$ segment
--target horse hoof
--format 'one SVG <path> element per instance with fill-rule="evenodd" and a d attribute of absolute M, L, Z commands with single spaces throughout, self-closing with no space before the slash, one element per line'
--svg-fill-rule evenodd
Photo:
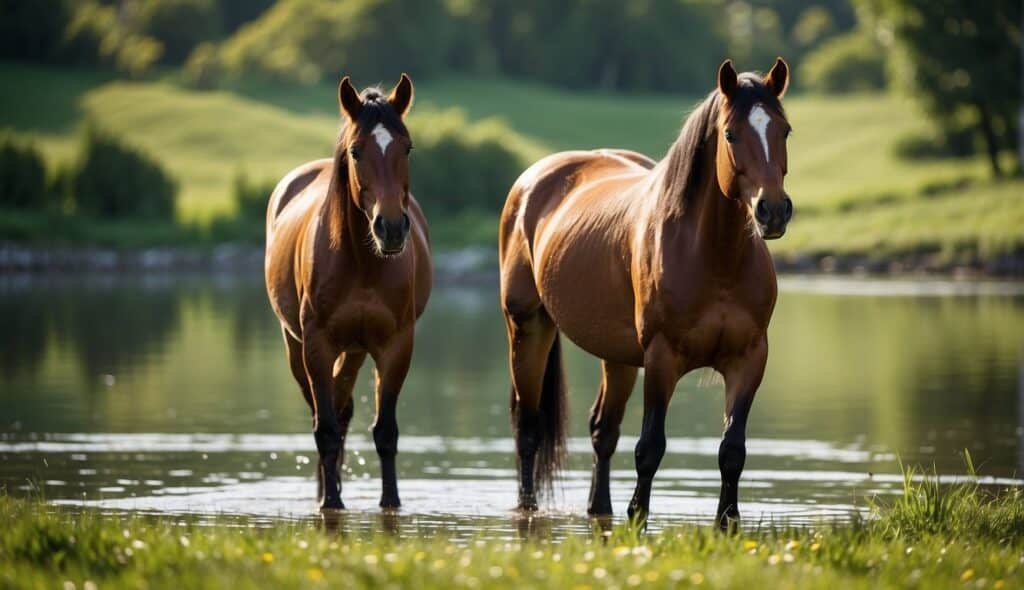
<path fill-rule="evenodd" d="M 523 511 L 532 512 L 538 510 L 538 503 L 535 497 L 532 496 L 520 497 L 518 506 L 518 510 Z"/>
<path fill-rule="evenodd" d="M 740 526 L 740 516 L 738 512 L 721 514 L 716 520 L 717 527 L 722 533 L 734 534 L 738 533 Z"/>
<path fill-rule="evenodd" d="M 326 498 L 321 501 L 320 508 L 322 510 L 344 510 L 345 506 L 339 496 L 338 498 Z"/>
<path fill-rule="evenodd" d="M 589 516 L 597 518 L 604 517 L 609 517 L 613 515 L 613 511 L 610 504 L 603 504 L 597 505 L 595 504 L 588 508 L 587 512 Z"/>
<path fill-rule="evenodd" d="M 630 505 L 627 511 L 627 516 L 629 521 L 641 527 L 645 527 L 648 519 L 648 510 L 635 504 L 630 504 Z"/>
<path fill-rule="evenodd" d="M 401 507 L 401 502 L 398 496 L 392 497 L 382 497 L 379 503 L 379 507 L 383 509 L 397 509 Z"/>

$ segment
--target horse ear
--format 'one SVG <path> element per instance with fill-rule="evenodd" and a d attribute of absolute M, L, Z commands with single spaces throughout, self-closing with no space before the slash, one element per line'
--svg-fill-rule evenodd
<path fill-rule="evenodd" d="M 779 56 L 774 65 L 764 80 L 765 85 L 772 89 L 775 95 L 780 98 L 783 96 L 787 89 L 789 81 L 789 69 L 787 63 Z"/>
<path fill-rule="evenodd" d="M 345 76 L 340 82 L 338 90 L 338 96 L 339 106 L 342 113 L 352 120 L 356 119 L 362 107 L 362 101 L 358 93 L 352 85 L 349 77 Z"/>
<path fill-rule="evenodd" d="M 718 71 L 718 88 L 721 94 L 728 98 L 732 96 L 738 87 L 738 75 L 730 59 L 726 59 L 721 65 Z"/>
<path fill-rule="evenodd" d="M 406 73 L 402 73 L 399 81 L 389 95 L 388 100 L 391 105 L 400 116 L 404 117 L 411 107 L 414 100 L 414 90 L 412 82 Z"/>

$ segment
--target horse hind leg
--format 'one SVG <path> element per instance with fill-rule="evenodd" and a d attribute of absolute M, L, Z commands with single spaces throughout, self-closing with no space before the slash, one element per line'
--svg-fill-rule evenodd
<path fill-rule="evenodd" d="M 543 307 L 538 307 L 527 314 L 505 312 L 510 350 L 510 365 L 512 381 L 510 408 L 512 426 L 514 433 L 519 471 L 519 509 L 534 510 L 538 507 L 535 484 L 548 485 L 558 462 L 559 442 L 561 426 L 557 423 L 563 417 L 546 415 L 544 410 L 558 400 L 550 399 L 545 404 L 544 395 L 561 396 L 565 393 L 545 390 L 565 389 L 561 381 L 560 351 L 556 350 L 557 342 L 557 328 Z M 543 455 L 541 465 L 536 462 L 540 451 Z"/>
<path fill-rule="evenodd" d="M 605 516 L 613 514 L 610 496 L 610 460 L 615 451 L 620 434 L 620 427 L 627 402 L 632 393 L 638 372 L 636 367 L 603 361 L 602 365 L 603 371 L 603 378 L 600 390 L 591 411 L 589 425 L 594 454 L 593 474 L 588 506 L 588 514 L 595 516 Z"/>

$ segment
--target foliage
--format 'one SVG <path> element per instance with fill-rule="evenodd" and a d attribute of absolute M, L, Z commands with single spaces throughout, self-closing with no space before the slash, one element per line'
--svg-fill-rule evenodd
<path fill-rule="evenodd" d="M 45 163 L 42 156 L 34 146 L 18 141 L 11 133 L 3 133 L 0 137 L 0 206 L 12 208 L 41 210 L 50 206 L 51 196 L 47 184 Z"/>
<path fill-rule="evenodd" d="M 254 20 L 274 4 L 275 0 L 218 0 L 219 11 L 221 15 L 224 32 L 231 34 L 248 22 Z"/>
<path fill-rule="evenodd" d="M 197 44 L 217 38 L 223 32 L 218 3 L 214 0 L 144 0 L 137 3 L 133 17 L 133 28 L 137 33 L 155 39 L 163 45 L 163 61 L 174 64 L 182 63 Z"/>
<path fill-rule="evenodd" d="M 266 211 L 270 196 L 276 185 L 276 180 L 267 180 L 259 182 L 251 181 L 247 174 L 240 170 L 234 177 L 232 189 L 232 199 L 235 211 L 229 216 L 223 216 L 216 218 L 210 228 L 210 237 L 214 242 L 235 241 L 254 243 L 262 243 L 265 236 Z"/>
<path fill-rule="evenodd" d="M 516 178 L 529 164 L 528 148 L 499 120 L 493 119 L 470 123 L 461 111 L 449 111 L 441 113 L 432 113 L 412 119 L 410 131 L 414 139 L 415 148 L 410 157 L 410 174 L 411 190 L 425 209 L 428 217 L 450 215 L 464 210 L 497 211 L 502 207 L 509 189 Z"/>
<path fill-rule="evenodd" d="M 122 24 L 114 7 L 87 0 L 78 5 L 66 29 L 60 51 L 62 61 L 79 64 L 111 67 L 132 77 L 143 77 L 156 64 L 163 54 L 163 45 L 154 38 L 138 34 Z"/>
<path fill-rule="evenodd" d="M 799 70 L 797 78 L 803 86 L 820 93 L 842 93 L 881 89 L 885 87 L 886 78 L 884 53 L 880 44 L 868 33 L 859 29 L 848 33 L 831 38 L 807 56 Z"/>
<path fill-rule="evenodd" d="M 442 0 L 424 0 L 413 3 L 390 0 L 354 0 L 342 3 L 325 3 L 314 0 L 280 0 L 256 21 L 247 25 L 224 44 L 222 58 L 227 70 L 234 76 L 259 76 L 295 82 L 312 83 L 325 79 L 335 80 L 345 74 L 364 84 L 392 78 L 404 70 L 415 76 L 435 73 L 443 67 L 443 59 L 451 32 L 451 21 L 447 17 Z"/>
<path fill-rule="evenodd" d="M 7 58 L 26 59 L 36 61 L 48 61 L 53 57 L 61 41 L 69 16 L 66 0 L 0 0 L 0 56 Z"/>
<path fill-rule="evenodd" d="M 1024 547 L 1024 500 L 1018 488 L 991 494 L 972 484 L 939 485 L 933 480 L 909 479 L 905 496 L 890 504 L 875 504 L 874 518 L 800 526 L 764 525 L 725 536 L 708 527 L 673 526 L 657 533 L 644 533 L 622 524 L 604 534 L 572 534 L 556 539 L 540 531 L 512 540 L 481 537 L 467 541 L 405 529 L 398 536 L 345 530 L 325 532 L 323 525 L 283 521 L 269 526 L 239 526 L 239 520 L 208 521 L 110 514 L 87 509 L 74 511 L 0 495 L 0 514 L 6 525 L 0 532 L 0 583 L 13 587 L 50 587 L 62 581 L 102 587 L 309 587 L 374 588 L 379 587 L 454 588 L 689 587 L 755 588 L 796 587 L 808 589 L 938 587 L 973 586 L 1009 589 L 1020 574 L 1020 555 Z"/>
<path fill-rule="evenodd" d="M 906 59 L 907 67 L 895 72 L 897 82 L 912 92 L 937 124 L 948 130 L 972 126 L 984 143 L 993 175 L 1002 174 L 999 152 L 1005 149 L 1016 150 L 1021 81 L 1021 3 L 1016 0 L 993 0 L 985 2 L 970 0 L 862 0 L 875 12 L 880 30 L 890 31 Z"/>
<path fill-rule="evenodd" d="M 154 161 L 147 155 L 127 146 L 118 139 L 97 127 L 94 122 L 88 121 L 83 130 L 79 156 L 69 173 L 69 182 L 73 200 L 79 212 L 102 218 L 122 218 L 133 217 L 155 219 L 171 219 L 174 213 L 174 203 L 177 190 L 176 182 Z"/>
<path fill-rule="evenodd" d="M 217 47 L 208 41 L 200 44 L 193 50 L 184 66 L 182 73 L 187 84 L 195 89 L 206 90 L 215 88 L 219 85 L 223 75 L 222 67 L 219 60 Z"/>

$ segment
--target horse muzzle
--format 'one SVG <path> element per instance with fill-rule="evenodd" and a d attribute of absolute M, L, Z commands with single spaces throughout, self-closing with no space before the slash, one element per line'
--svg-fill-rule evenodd
<path fill-rule="evenodd" d="M 793 215 L 793 205 L 791 199 L 786 195 L 782 199 L 771 203 L 767 198 L 760 198 L 755 207 L 754 216 L 763 239 L 777 239 L 782 237 L 785 233 L 787 226 Z"/>
<path fill-rule="evenodd" d="M 396 219 L 389 219 L 379 213 L 373 220 L 371 226 L 371 232 L 381 254 L 387 256 L 397 255 L 403 251 L 411 226 L 410 217 L 405 213 Z"/>

